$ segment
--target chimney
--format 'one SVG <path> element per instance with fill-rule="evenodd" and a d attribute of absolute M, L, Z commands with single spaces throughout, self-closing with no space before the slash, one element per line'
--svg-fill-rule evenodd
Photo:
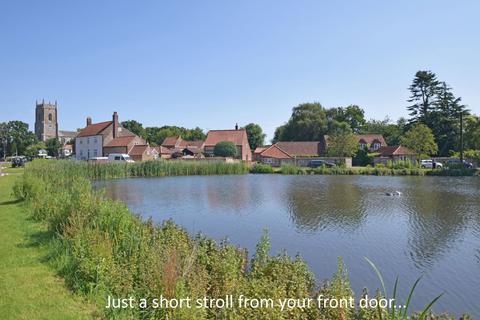
<path fill-rule="evenodd" d="M 87 117 L 86 120 L 86 125 L 88 126 L 92 124 L 92 118 L 91 117 Z"/>
<path fill-rule="evenodd" d="M 116 138 L 117 134 L 117 131 L 119 126 L 118 119 L 118 115 L 116 111 L 113 114 L 112 118 L 113 128 L 113 138 Z"/>
<path fill-rule="evenodd" d="M 235 130 L 238 130 L 239 126 L 238 128 L 238 123 L 236 123 L 235 128 Z"/>

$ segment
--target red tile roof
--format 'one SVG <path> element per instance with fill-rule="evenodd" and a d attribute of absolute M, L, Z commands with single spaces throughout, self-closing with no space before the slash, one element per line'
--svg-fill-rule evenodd
<path fill-rule="evenodd" d="M 276 143 L 277 146 L 291 156 L 317 156 L 321 154 L 322 143 L 318 141 L 282 141 Z"/>
<path fill-rule="evenodd" d="M 264 151 L 270 147 L 258 147 L 254 150 L 254 154 L 260 154 Z"/>
<path fill-rule="evenodd" d="M 400 146 L 382 146 L 378 151 L 382 157 L 397 155 L 414 155 L 415 153 L 411 150 L 403 146 L 399 145 Z"/>
<path fill-rule="evenodd" d="M 191 147 L 202 148 L 204 144 L 204 142 L 203 140 L 191 141 L 186 140 L 182 140 L 180 143 L 179 147 L 182 148 Z"/>
<path fill-rule="evenodd" d="M 246 129 L 239 129 L 237 130 L 210 130 L 207 135 L 205 142 L 205 146 L 214 147 L 218 143 L 224 141 L 234 142 L 233 143 L 238 146 L 243 145 L 246 140 L 248 145 Z"/>
<path fill-rule="evenodd" d="M 147 145 L 134 145 L 131 150 L 130 149 L 129 155 L 134 156 L 139 156 L 143 155 L 143 153 L 150 147 Z"/>
<path fill-rule="evenodd" d="M 131 142 L 133 140 L 137 137 L 135 136 L 124 136 L 122 137 L 118 137 L 112 140 L 107 144 L 103 147 L 119 147 L 128 146 Z"/>
<path fill-rule="evenodd" d="M 261 154 L 262 157 L 274 158 L 279 159 L 291 159 L 292 157 L 286 152 L 279 147 L 277 147 L 279 146 L 275 144 L 265 149 Z"/>
<path fill-rule="evenodd" d="M 112 121 L 104 121 L 106 122 L 102 122 L 89 125 L 83 129 L 78 133 L 77 137 L 82 137 L 89 136 L 98 135 L 110 125 L 112 124 Z"/>
<path fill-rule="evenodd" d="M 180 140 L 180 144 L 182 140 L 180 136 L 169 136 L 164 139 L 161 145 L 165 147 L 175 147 L 178 141 Z"/>

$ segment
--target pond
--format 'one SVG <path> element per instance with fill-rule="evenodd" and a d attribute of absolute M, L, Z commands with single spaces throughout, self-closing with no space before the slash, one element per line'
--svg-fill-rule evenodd
<path fill-rule="evenodd" d="M 226 238 L 253 253 L 264 229 L 268 229 L 273 254 L 286 250 L 292 256 L 298 253 L 307 262 L 319 281 L 330 278 L 337 268 L 337 257 L 342 256 L 350 276 L 351 284 L 358 296 L 366 286 L 373 293 L 380 285 L 377 277 L 363 257 L 368 257 L 378 266 L 387 282 L 387 289 L 391 295 L 395 277 L 399 275 L 399 292 L 404 301 L 413 282 L 421 275 L 424 275 L 414 295 L 414 307 L 417 311 L 440 293 L 445 293 L 433 309 L 437 312 L 447 311 L 457 315 L 465 312 L 480 318 L 480 179 L 472 177 L 410 177 L 245 175 L 241 176 L 197 176 L 125 179 L 97 182 L 96 187 L 105 187 L 107 196 L 125 202 L 132 211 L 159 223 L 170 218 L 193 234 L 200 232 L 218 240 Z M 399 191 L 401 195 L 389 196 L 385 193 Z"/>

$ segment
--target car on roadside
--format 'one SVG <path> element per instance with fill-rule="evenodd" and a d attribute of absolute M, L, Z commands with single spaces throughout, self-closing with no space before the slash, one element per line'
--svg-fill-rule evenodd
<path fill-rule="evenodd" d="M 26 157 L 22 156 L 15 156 L 17 157 L 13 157 L 11 161 L 13 169 L 14 168 L 19 167 L 23 167 L 27 161 Z"/>
<path fill-rule="evenodd" d="M 469 169 L 473 168 L 473 163 L 469 162 L 465 160 L 461 161 L 460 159 L 451 159 L 447 161 L 447 167 L 452 168 L 464 168 Z"/>
<path fill-rule="evenodd" d="M 432 159 L 427 159 L 425 160 L 421 160 L 420 164 L 421 168 L 430 169 L 439 168 L 443 168 L 443 164 L 439 162 L 437 162 Z"/>
<path fill-rule="evenodd" d="M 337 166 L 336 165 L 335 163 L 324 160 L 311 160 L 308 166 L 311 168 L 323 167 L 322 166 L 329 168 Z"/>

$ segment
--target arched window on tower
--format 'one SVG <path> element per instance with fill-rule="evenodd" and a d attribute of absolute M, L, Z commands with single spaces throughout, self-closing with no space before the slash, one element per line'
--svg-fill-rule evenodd
<path fill-rule="evenodd" d="M 52 122 L 52 116 L 51 112 L 48 116 L 48 121 L 51 122 Z"/>

